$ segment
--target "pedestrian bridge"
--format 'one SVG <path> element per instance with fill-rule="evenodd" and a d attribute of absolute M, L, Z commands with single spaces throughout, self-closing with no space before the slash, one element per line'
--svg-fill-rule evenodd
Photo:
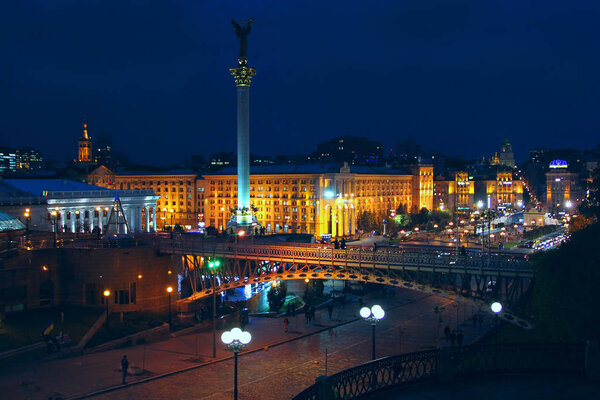
<path fill-rule="evenodd" d="M 345 249 L 335 249 L 331 246 L 313 244 L 253 242 L 249 238 L 239 243 L 222 241 L 189 235 L 173 239 L 163 239 L 157 244 L 161 252 L 181 256 L 183 274 L 189 281 L 193 294 L 183 301 L 190 302 L 219 292 L 253 283 L 298 279 L 337 279 L 376 283 L 413 289 L 451 297 L 459 295 L 480 298 L 491 297 L 510 302 L 518 299 L 528 289 L 533 278 L 533 270 L 528 260 L 522 256 L 495 254 L 490 256 L 470 255 L 457 255 L 447 249 L 410 248 L 405 250 L 398 248 L 383 248 L 375 251 L 357 246 Z M 209 260 L 220 260 L 220 266 L 214 271 L 209 268 Z M 214 273 L 215 279 L 214 288 L 211 281 Z"/>

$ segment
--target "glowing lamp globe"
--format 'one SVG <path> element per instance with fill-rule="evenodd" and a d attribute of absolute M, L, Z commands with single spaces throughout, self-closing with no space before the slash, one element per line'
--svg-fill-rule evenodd
<path fill-rule="evenodd" d="M 377 305 L 374 305 L 371 309 L 371 311 L 373 315 L 376 319 L 380 320 L 384 317 L 385 313 L 381 306 Z"/>
<path fill-rule="evenodd" d="M 249 332 L 245 331 L 241 333 L 239 340 L 242 344 L 247 345 L 251 340 L 251 335 Z"/>
<path fill-rule="evenodd" d="M 222 333 L 221 339 L 224 344 L 229 344 L 233 342 L 233 337 L 231 333 L 232 332 L 226 331 Z"/>
<path fill-rule="evenodd" d="M 501 303 L 498 302 L 494 302 L 491 306 L 491 310 L 495 313 L 497 313 L 501 312 L 502 308 L 502 307 Z"/>
<path fill-rule="evenodd" d="M 240 337 L 242 333 L 242 330 L 239 328 L 234 328 L 230 331 L 232 336 L 233 340 L 240 340 Z"/>
<path fill-rule="evenodd" d="M 371 314 L 371 310 L 367 307 L 363 307 L 362 309 L 361 307 L 360 313 L 361 317 L 366 318 L 368 318 Z"/>

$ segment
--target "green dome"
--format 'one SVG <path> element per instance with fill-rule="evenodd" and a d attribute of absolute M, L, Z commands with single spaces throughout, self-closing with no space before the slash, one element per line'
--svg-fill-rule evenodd
<path fill-rule="evenodd" d="M 23 230 L 27 227 L 20 221 L 12 216 L 4 212 L 0 211 L 0 233 L 14 231 Z"/>

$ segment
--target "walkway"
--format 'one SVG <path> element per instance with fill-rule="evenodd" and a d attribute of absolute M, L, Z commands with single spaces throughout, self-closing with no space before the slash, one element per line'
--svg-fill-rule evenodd
<path fill-rule="evenodd" d="M 19 367 L 13 372 L 0 377 L 0 386 L 4 399 L 45 400 L 56 391 L 68 398 L 120 385 L 119 362 L 123 354 L 127 354 L 131 366 L 142 367 L 151 372 L 144 376 L 128 378 L 129 383 L 154 378 L 159 375 L 208 363 L 195 369 L 137 385 L 133 385 L 99 396 L 103 399 L 131 399 L 232 398 L 233 362 L 229 353 L 217 342 L 217 358 L 224 361 L 212 363 L 212 332 L 204 332 L 175 338 L 146 346 L 139 346 Z M 249 351 L 240 355 L 240 399 L 275 399 L 290 398 L 312 383 L 317 376 L 325 372 L 324 354 L 327 347 L 329 353 L 328 372 L 332 373 L 366 361 L 370 358 L 370 326 L 362 321 L 344 323 L 356 319 L 358 306 L 356 303 L 335 308 L 332 321 L 327 317 L 327 310 L 318 310 L 316 324 L 306 325 L 303 314 L 290 318 L 290 333 L 284 333 L 282 318 L 253 318 L 247 328 L 253 336 Z M 441 332 L 446 322 L 455 329 L 456 321 L 456 310 L 450 301 L 417 292 L 397 290 L 395 298 L 380 301 L 388 313 L 377 329 L 377 342 L 378 356 L 421 350 L 439 345 Z M 487 315 L 483 328 L 473 328 L 470 323 L 460 327 L 465 331 L 465 343 L 469 342 L 491 326 L 492 318 Z M 444 307 L 442 326 L 433 311 L 435 304 Z M 460 320 L 471 317 L 472 310 L 460 308 L 459 313 Z M 315 333 L 297 340 L 291 340 L 310 333 Z M 216 337 L 220 343 L 220 331 Z"/>

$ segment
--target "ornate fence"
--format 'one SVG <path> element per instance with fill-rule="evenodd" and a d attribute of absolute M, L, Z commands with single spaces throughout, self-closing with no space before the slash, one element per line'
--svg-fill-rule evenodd
<path fill-rule="evenodd" d="M 473 376 L 479 374 L 508 373 L 565 373 L 584 374 L 586 344 L 507 344 L 496 346 L 492 345 L 460 347 L 418 352 L 383 358 L 348 369 L 327 377 L 319 377 L 316 383 L 295 396 L 292 400 L 318 400 L 353 399 L 382 390 L 401 386 L 405 384 L 427 381 L 446 381 L 455 377 Z"/>

